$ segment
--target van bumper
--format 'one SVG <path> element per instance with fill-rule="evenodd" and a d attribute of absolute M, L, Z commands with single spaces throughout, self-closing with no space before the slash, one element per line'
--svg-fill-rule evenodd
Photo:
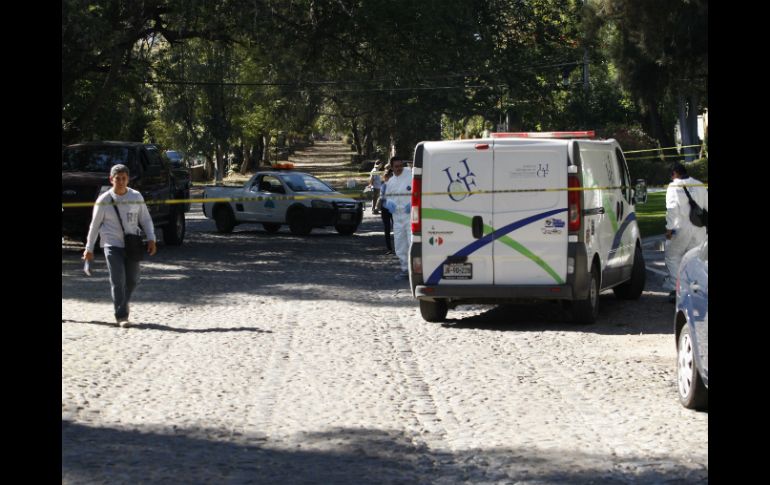
<path fill-rule="evenodd" d="M 568 244 L 568 256 L 574 260 L 574 271 L 567 275 L 565 284 L 561 285 L 454 285 L 425 285 L 422 274 L 410 272 L 410 280 L 413 296 L 419 299 L 443 299 L 493 303 L 518 300 L 582 300 L 588 297 L 590 281 L 590 271 L 588 267 L 587 248 L 583 242 Z M 410 249 L 410 270 L 411 260 L 421 254 L 421 243 L 413 243 Z"/>
<path fill-rule="evenodd" d="M 437 285 L 433 286 L 423 285 L 416 285 L 414 294 L 419 299 L 446 299 L 473 300 L 477 301 L 488 300 L 502 301 L 507 300 L 530 299 L 546 300 L 557 299 L 573 300 L 573 289 L 568 285 Z"/>

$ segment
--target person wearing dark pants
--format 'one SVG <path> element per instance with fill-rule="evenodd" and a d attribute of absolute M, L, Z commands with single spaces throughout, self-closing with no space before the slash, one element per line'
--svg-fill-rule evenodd
<path fill-rule="evenodd" d="M 391 212 L 383 206 L 381 206 L 380 213 L 384 228 L 386 246 L 387 250 L 385 254 L 394 254 L 391 238 L 391 233 L 393 225 L 393 218 Z M 392 170 L 388 170 L 383 177 L 383 181 L 380 188 L 380 198 L 384 196 L 386 189 L 386 183 L 392 174 Z"/>
<path fill-rule="evenodd" d="M 126 258 L 125 245 L 125 234 L 139 234 L 140 225 L 147 237 L 147 253 L 152 256 L 156 253 L 156 239 L 152 220 L 141 193 L 128 187 L 129 177 L 129 168 L 118 163 L 111 168 L 109 180 L 113 188 L 98 197 L 94 208 L 83 257 L 87 261 L 93 261 L 96 238 L 100 238 L 108 268 L 116 321 L 120 327 L 129 327 L 129 303 L 134 290 L 138 284 L 140 272 L 140 263 Z"/>

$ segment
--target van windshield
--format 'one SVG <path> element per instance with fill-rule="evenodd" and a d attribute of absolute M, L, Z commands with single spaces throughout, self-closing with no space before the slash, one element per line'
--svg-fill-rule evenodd
<path fill-rule="evenodd" d="M 117 164 L 123 164 L 127 166 L 130 172 L 134 173 L 135 169 L 134 150 L 126 147 L 110 146 L 81 146 L 65 148 L 62 153 L 62 171 L 77 171 L 86 172 L 109 173 L 111 167 Z"/>

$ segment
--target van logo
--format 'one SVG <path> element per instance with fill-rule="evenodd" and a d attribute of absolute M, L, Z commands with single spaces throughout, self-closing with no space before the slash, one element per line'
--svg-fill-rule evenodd
<path fill-rule="evenodd" d="M 540 163 L 537 172 L 537 176 L 543 178 L 545 178 L 549 172 L 549 165 L 547 162 L 544 167 L 542 163 Z"/>
<path fill-rule="evenodd" d="M 449 183 L 447 190 L 448 194 L 451 200 L 458 202 L 471 195 L 471 186 L 477 186 L 475 179 L 475 174 L 471 172 L 468 163 L 468 159 L 467 158 L 459 162 L 465 168 L 465 174 L 462 174 L 462 167 L 453 175 L 449 172 L 454 168 L 451 166 L 442 170 L 448 175 Z"/>
<path fill-rule="evenodd" d="M 545 223 L 546 227 L 563 228 L 565 225 L 565 221 L 562 220 L 557 218 L 550 218 L 545 220 Z"/>
<path fill-rule="evenodd" d="M 430 237 L 428 242 L 431 246 L 435 245 L 439 246 L 443 244 L 444 240 L 444 239 L 439 236 L 440 237 Z"/>

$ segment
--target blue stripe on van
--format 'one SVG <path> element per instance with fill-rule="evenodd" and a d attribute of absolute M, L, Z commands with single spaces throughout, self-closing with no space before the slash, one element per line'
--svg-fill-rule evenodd
<path fill-rule="evenodd" d="M 512 223 L 497 230 L 477 240 L 456 252 L 453 256 L 468 256 L 477 250 L 493 241 L 535 221 L 557 214 L 568 211 L 566 207 L 549 211 L 531 216 Z M 448 257 L 435 269 L 426 282 L 427 285 L 436 285 L 443 276 L 443 265 L 449 262 Z"/>
<path fill-rule="evenodd" d="M 610 252 L 610 254 L 614 253 L 620 245 L 622 237 L 625 231 L 629 226 L 631 222 L 636 220 L 636 217 L 635 213 L 630 213 L 626 218 L 621 225 L 615 234 Z"/>

